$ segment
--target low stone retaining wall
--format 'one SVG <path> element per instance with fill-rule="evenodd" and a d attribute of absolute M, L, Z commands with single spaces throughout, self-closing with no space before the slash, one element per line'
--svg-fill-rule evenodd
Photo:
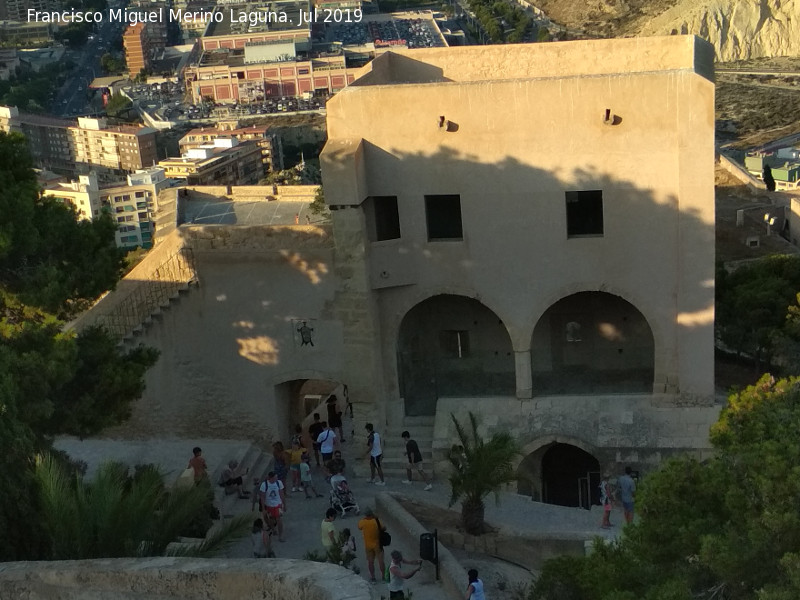
<path fill-rule="evenodd" d="M 457 548 L 481 553 L 508 561 L 533 571 L 539 571 L 546 560 L 563 555 L 583 556 L 585 552 L 586 540 L 585 536 L 563 536 L 543 535 L 539 536 L 511 534 L 501 532 L 478 536 L 449 532 L 440 532 L 439 537 L 441 542 L 452 548 Z"/>
<path fill-rule="evenodd" d="M 0 563 L 0 600 L 95 600 L 101 598 L 124 600 L 174 599 L 201 600 L 371 600 L 371 587 L 364 579 L 337 565 L 284 559 L 205 559 L 160 557 L 137 559 L 106 559 L 79 561 Z"/>
<path fill-rule="evenodd" d="M 413 548 L 418 548 L 420 535 L 424 533 L 430 533 L 387 492 L 376 496 L 376 512 L 381 520 L 393 537 L 397 536 L 402 539 L 403 543 Z M 440 536 L 439 547 L 439 558 L 441 583 L 448 598 L 463 598 L 465 583 L 468 579 L 466 571 L 444 545 Z"/>

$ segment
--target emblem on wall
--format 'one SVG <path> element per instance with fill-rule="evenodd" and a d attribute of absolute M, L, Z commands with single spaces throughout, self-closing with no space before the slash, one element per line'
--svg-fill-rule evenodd
<path fill-rule="evenodd" d="M 314 323 L 315 319 L 292 319 L 293 335 L 297 343 L 300 347 L 307 346 L 314 347 Z"/>

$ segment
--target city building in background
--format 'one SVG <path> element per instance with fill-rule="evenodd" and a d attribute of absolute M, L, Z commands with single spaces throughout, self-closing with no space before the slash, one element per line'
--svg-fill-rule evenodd
<path fill-rule="evenodd" d="M 188 185 L 255 185 L 266 175 L 262 155 L 262 149 L 258 142 L 254 141 L 239 142 L 235 137 L 218 137 L 209 143 L 188 149 L 181 157 L 168 158 L 158 163 L 165 171 L 167 177 L 184 179 Z"/>
<path fill-rule="evenodd" d="M 186 154 L 189 149 L 196 148 L 213 143 L 217 138 L 232 137 L 241 142 L 246 141 L 255 141 L 261 149 L 262 155 L 262 161 L 267 171 L 283 169 L 283 163 L 281 139 L 279 135 L 271 133 L 268 125 L 253 125 L 241 128 L 237 120 L 219 122 L 215 128 L 203 127 L 190 130 L 179 141 L 179 146 L 182 154 Z"/>
<path fill-rule="evenodd" d="M 35 165 L 59 173 L 73 174 L 100 168 L 123 174 L 154 165 L 157 161 L 156 130 L 145 127 L 108 125 L 105 118 L 80 118 L 75 121 L 22 113 L 17 108 L 0 106 L 0 131 L 16 131 L 25 134 Z"/>
<path fill-rule="evenodd" d="M 163 168 L 151 168 L 138 171 L 127 176 L 126 180 L 105 185 L 99 183 L 96 172 L 79 176 L 78 181 L 52 181 L 43 184 L 42 195 L 53 198 L 74 207 L 81 219 L 93 219 L 98 217 L 102 211 L 107 211 L 117 223 L 116 241 L 117 247 L 128 248 L 136 247 L 151 248 L 155 241 L 157 219 L 162 213 L 169 212 L 174 213 L 174 194 L 160 194 L 168 188 L 170 183 Z"/>

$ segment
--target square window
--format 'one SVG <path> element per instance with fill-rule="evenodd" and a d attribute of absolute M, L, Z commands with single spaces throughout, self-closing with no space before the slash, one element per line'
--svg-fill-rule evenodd
<path fill-rule="evenodd" d="M 468 356 L 469 352 L 469 332 L 464 330 L 442 330 L 440 333 L 440 345 L 446 356 L 453 358 L 464 358 Z"/>
<path fill-rule="evenodd" d="M 463 235 L 460 200 L 460 195 L 425 195 L 425 207 L 428 236 L 428 241 L 451 240 L 463 240 Z"/>
<path fill-rule="evenodd" d="M 398 239 L 401 238 L 397 200 L 397 196 L 374 196 L 366 199 L 364 206 L 367 220 L 368 234 L 368 238 L 372 241 L 378 241 Z"/>
<path fill-rule="evenodd" d="M 602 236 L 604 232 L 603 213 L 603 199 L 601 190 L 593 190 L 589 191 L 566 191 L 567 237 L 598 236 Z"/>

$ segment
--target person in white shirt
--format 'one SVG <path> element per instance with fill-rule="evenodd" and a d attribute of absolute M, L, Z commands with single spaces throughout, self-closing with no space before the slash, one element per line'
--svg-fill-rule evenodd
<path fill-rule="evenodd" d="M 335 433 L 329 426 L 327 422 L 322 423 L 324 429 L 318 436 L 316 441 L 320 446 L 320 450 L 324 464 L 332 459 L 336 437 Z"/>
<path fill-rule="evenodd" d="M 260 485 L 259 494 L 266 518 L 267 516 L 271 517 L 277 521 L 277 528 L 279 536 L 279 541 L 284 542 L 282 514 L 286 511 L 285 487 L 282 481 L 277 478 L 277 474 L 273 471 L 268 473 L 268 478 Z"/>
<path fill-rule="evenodd" d="M 380 434 L 374 430 L 373 424 L 368 423 L 364 426 L 368 434 L 367 449 L 369 455 L 371 476 L 369 482 L 381 486 L 385 485 L 384 476 L 381 464 L 382 460 L 382 450 Z M 374 479 L 377 471 L 380 481 Z"/>
<path fill-rule="evenodd" d="M 412 577 L 422 569 L 422 560 L 411 561 L 404 559 L 400 551 L 394 550 L 391 554 L 392 561 L 389 570 L 389 577 L 388 588 L 390 600 L 405 598 L 404 587 L 404 581 Z M 402 564 L 410 564 L 417 565 L 417 568 L 404 573 L 401 568 Z"/>
<path fill-rule="evenodd" d="M 469 584 L 466 593 L 465 600 L 486 600 L 483 582 L 478 577 L 478 573 L 476 569 L 470 569 L 468 572 L 468 576 Z"/>

